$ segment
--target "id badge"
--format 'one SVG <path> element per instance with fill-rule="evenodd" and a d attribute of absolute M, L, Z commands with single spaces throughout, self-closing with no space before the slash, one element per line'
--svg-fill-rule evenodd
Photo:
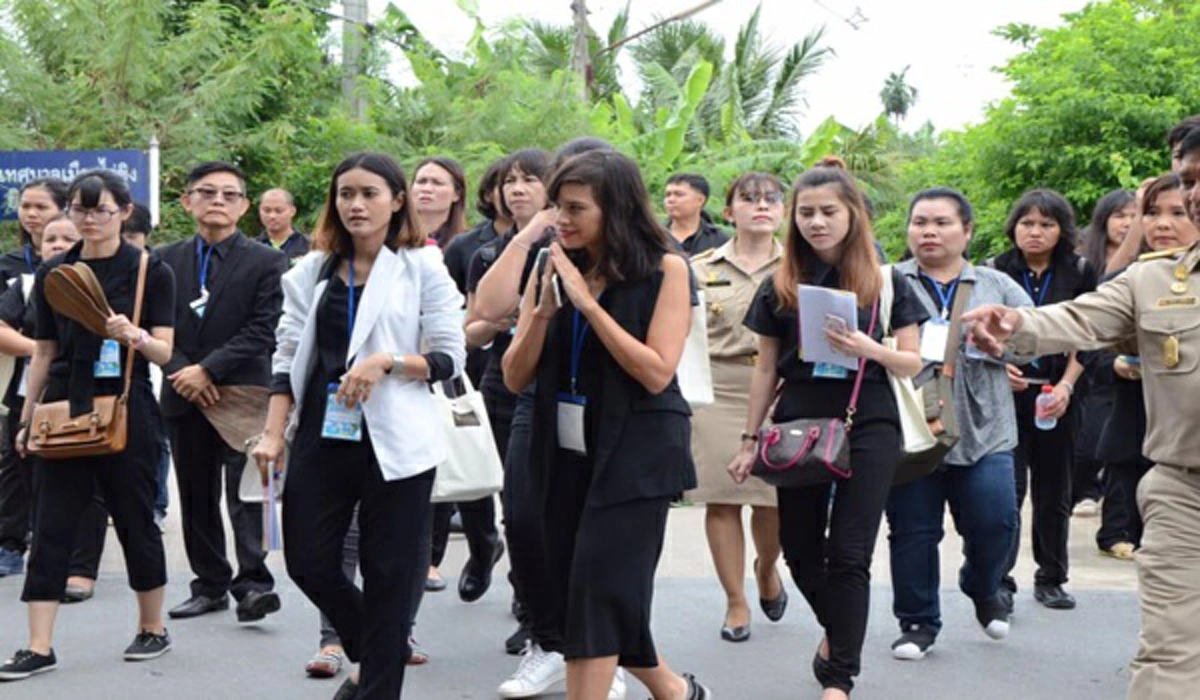
<path fill-rule="evenodd" d="M 846 379 L 849 373 L 848 369 L 842 366 L 828 363 L 816 363 L 813 369 L 813 377 L 817 378 L 834 379 Z"/>
<path fill-rule="evenodd" d="M 101 345 L 98 360 L 94 362 L 94 378 L 120 378 L 120 347 L 115 339 L 104 339 Z"/>
<path fill-rule="evenodd" d="M 188 304 L 188 305 L 198 318 L 203 318 L 206 308 L 207 303 L 209 299 L 209 295 L 207 290 L 202 290 L 200 296 Z"/>
<path fill-rule="evenodd" d="M 351 442 L 362 442 L 362 425 L 363 417 L 361 403 L 356 404 L 354 408 L 347 408 L 336 396 L 338 383 L 329 384 L 324 418 L 322 426 L 321 437 L 327 439 L 341 440 Z"/>
<path fill-rule="evenodd" d="M 28 391 L 27 378 L 28 380 L 28 366 L 27 364 L 22 370 L 20 381 L 17 390 L 17 396 L 24 398 L 27 397 Z"/>
<path fill-rule="evenodd" d="M 920 354 L 921 358 L 926 361 L 939 363 L 944 362 L 946 349 L 949 338 L 950 324 L 940 319 L 934 319 L 926 322 L 921 331 Z"/>
<path fill-rule="evenodd" d="M 585 435 L 585 421 L 586 397 L 567 394 L 559 394 L 557 405 L 557 424 L 558 446 L 562 449 L 585 455 L 587 454 Z"/>

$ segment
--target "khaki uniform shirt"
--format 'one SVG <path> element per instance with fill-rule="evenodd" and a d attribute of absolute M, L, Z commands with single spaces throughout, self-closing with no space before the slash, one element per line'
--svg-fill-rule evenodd
<path fill-rule="evenodd" d="M 700 254 L 691 259 L 692 266 L 707 307 L 709 351 L 711 359 L 739 359 L 753 365 L 758 349 L 758 336 L 743 325 L 743 320 L 762 282 L 774 274 L 782 259 L 783 247 L 776 239 L 772 241 L 773 247 L 767 263 L 753 271 L 743 269 L 735 260 L 735 238 L 723 245 Z"/>
<path fill-rule="evenodd" d="M 1147 413 L 1147 432 L 1143 448 L 1145 456 L 1156 463 L 1189 468 L 1200 468 L 1200 269 L 1200 242 L 1180 251 L 1147 254 L 1114 280 L 1072 301 L 1039 308 L 1018 310 L 1024 322 L 1009 343 L 1018 352 L 1040 355 L 1052 352 L 1099 349 L 1136 342 L 1140 358 Z"/>

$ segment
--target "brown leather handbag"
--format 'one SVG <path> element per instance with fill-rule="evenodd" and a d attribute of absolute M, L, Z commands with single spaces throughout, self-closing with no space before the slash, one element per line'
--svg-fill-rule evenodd
<path fill-rule="evenodd" d="M 112 314 L 102 287 L 91 268 L 85 263 L 80 262 L 73 264 L 62 264 L 53 269 L 47 276 L 45 283 L 45 299 L 56 312 L 80 324 L 90 332 L 101 337 L 106 337 L 106 320 Z"/>
<path fill-rule="evenodd" d="M 72 417 L 67 399 L 35 405 L 28 430 L 27 448 L 30 453 L 49 460 L 117 454 L 126 449 L 128 433 L 128 404 L 136 351 L 131 344 L 128 349 L 124 371 L 124 386 L 120 396 L 94 396 L 92 412 Z M 52 297 L 49 291 L 50 281 L 62 266 L 51 272 L 47 279 L 47 302 L 59 313 L 79 322 L 92 331 L 98 309 L 108 309 L 109 305 L 94 275 L 85 264 L 80 264 L 88 273 L 80 275 L 76 267 L 59 279 L 64 283 Z M 140 323 L 149 255 L 144 251 L 140 259 L 132 323 L 137 327 Z M 74 317 L 74 313 L 90 315 L 88 323 Z M 102 323 L 98 335 L 106 336 Z"/>

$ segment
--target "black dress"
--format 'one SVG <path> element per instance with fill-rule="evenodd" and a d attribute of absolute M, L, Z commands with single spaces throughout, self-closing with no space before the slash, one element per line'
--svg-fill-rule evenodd
<path fill-rule="evenodd" d="M 652 396 L 623 371 L 591 329 L 584 334 L 575 391 L 588 399 L 584 412 L 586 455 L 559 448 L 556 429 L 557 395 L 571 387 L 570 350 L 576 327 L 576 310 L 567 302 L 549 327 L 538 375 L 538 408 L 535 417 L 531 466 L 535 480 L 544 485 L 546 553 L 554 590 L 555 624 L 562 634 L 563 643 L 549 642 L 546 648 L 573 659 L 618 655 L 620 666 L 648 668 L 659 664 L 650 626 L 654 576 L 663 542 L 671 495 L 695 486 L 695 474 L 690 455 L 690 412 L 675 381 L 662 393 Z M 600 304 L 623 327 L 643 343 L 662 280 L 661 271 L 644 281 L 612 286 L 599 297 Z"/>

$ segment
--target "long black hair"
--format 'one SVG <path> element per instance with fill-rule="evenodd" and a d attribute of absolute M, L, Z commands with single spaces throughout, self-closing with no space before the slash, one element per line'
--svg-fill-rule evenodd
<path fill-rule="evenodd" d="M 621 153 L 611 150 L 593 150 L 570 158 L 561 164 L 553 176 L 548 191 L 550 201 L 557 202 L 563 185 L 575 184 L 588 186 L 602 213 L 602 229 L 605 245 L 601 260 L 590 261 L 605 278 L 613 282 L 638 281 L 648 277 L 657 271 L 663 256 L 671 251 L 668 232 L 655 218 L 643 179 L 635 162 Z"/>
<path fill-rule="evenodd" d="M 1019 220 L 1035 209 L 1044 216 L 1054 219 L 1059 226 L 1060 236 L 1053 252 L 1053 257 L 1060 258 L 1071 255 L 1076 248 L 1079 237 L 1074 210 L 1070 204 L 1061 194 L 1049 189 L 1036 189 L 1025 192 L 1012 208 L 1005 226 L 1005 233 L 1016 248 L 1015 231 Z"/>
<path fill-rule="evenodd" d="M 1104 271 L 1107 262 L 1108 221 L 1115 214 L 1135 201 L 1134 195 L 1127 190 L 1119 189 L 1108 193 L 1097 202 L 1088 226 L 1083 231 L 1077 252 L 1094 266 L 1097 270 Z"/>

